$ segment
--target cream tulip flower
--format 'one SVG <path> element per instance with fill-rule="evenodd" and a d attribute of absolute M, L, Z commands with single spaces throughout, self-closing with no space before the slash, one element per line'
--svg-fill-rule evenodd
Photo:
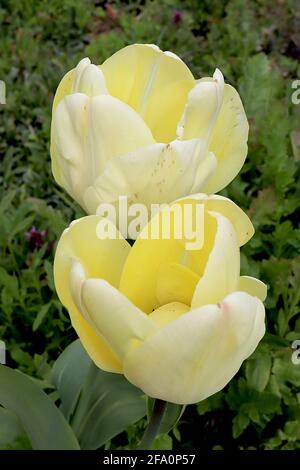
<path fill-rule="evenodd" d="M 256 348 L 265 331 L 263 301 L 266 295 L 266 287 L 260 280 L 240 275 L 239 246 L 243 245 L 253 234 L 253 227 L 246 214 L 231 201 L 223 197 L 200 194 L 177 201 L 170 206 L 170 211 L 174 204 L 190 204 L 192 208 L 191 217 L 195 216 L 196 205 L 202 203 L 204 207 L 204 243 L 200 250 L 187 251 L 183 239 L 152 239 L 143 237 L 143 231 L 132 248 L 120 234 L 118 239 L 101 239 L 99 225 L 103 219 L 96 215 L 88 216 L 73 222 L 63 234 L 58 244 L 54 266 L 55 283 L 60 300 L 69 311 L 72 323 L 85 348 L 97 366 L 106 371 L 124 374 L 128 380 L 144 391 L 149 396 L 180 404 L 187 404 L 200 401 L 222 389 L 238 371 L 242 363 Z M 144 231 L 161 222 L 163 212 L 159 212 L 150 222 Z"/>
<path fill-rule="evenodd" d="M 248 122 L 238 93 L 232 86 L 225 84 L 222 74 L 217 68 L 212 78 L 195 80 L 191 72 L 181 59 L 171 52 L 162 52 L 157 46 L 136 44 L 118 51 L 100 66 L 93 65 L 88 58 L 84 59 L 62 79 L 56 93 L 53 106 L 51 140 L 52 169 L 56 181 L 90 214 L 95 214 L 101 202 L 115 203 L 120 195 L 127 196 L 129 203 L 139 202 L 148 206 L 152 203 L 165 203 L 196 192 L 214 193 L 228 185 L 241 169 L 247 154 Z"/>

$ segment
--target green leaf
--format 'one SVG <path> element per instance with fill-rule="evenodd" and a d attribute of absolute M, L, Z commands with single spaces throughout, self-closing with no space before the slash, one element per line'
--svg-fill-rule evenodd
<path fill-rule="evenodd" d="M 27 376 L 15 370 L 9 368 L 5 366 L 0 366 L 0 404 L 14 413 L 18 418 L 27 435 L 34 450 L 73 450 L 80 448 L 73 432 L 61 413 L 42 390 Z"/>
<path fill-rule="evenodd" d="M 17 278 L 13 276 L 8 274 L 6 270 L 4 268 L 0 267 L 0 286 L 3 285 L 6 289 L 8 293 L 11 297 L 17 297 L 18 295 L 18 283 Z"/>
<path fill-rule="evenodd" d="M 82 388 L 86 379 L 92 362 L 81 345 L 80 340 L 76 340 L 61 354 L 53 366 L 52 375 L 52 381 L 59 393 L 61 401 L 61 410 L 67 420 L 70 420 L 76 406 Z"/>
<path fill-rule="evenodd" d="M 239 413 L 238 415 L 234 417 L 233 422 L 232 431 L 233 429 L 233 437 L 235 438 L 239 437 L 242 433 L 247 427 L 249 425 L 250 421 L 249 417 L 242 413 Z"/>
<path fill-rule="evenodd" d="M 72 427 L 77 437 L 82 449 L 96 449 L 103 445 L 110 439 L 122 432 L 130 425 L 142 418 L 146 413 L 146 402 L 142 392 L 127 381 L 123 375 L 104 372 L 91 363 L 88 372 L 85 382 L 81 391 L 79 401 L 74 413 L 72 420 Z M 78 359 L 83 355 L 87 356 L 79 341 L 76 341 L 69 352 L 72 361 L 74 360 L 74 369 L 76 360 L 71 357 L 73 353 Z M 76 372 L 78 375 L 87 373 L 81 368 L 79 368 L 77 362 Z M 60 388 L 65 387 L 64 382 L 64 378 L 62 375 L 61 379 Z M 75 387 L 70 391 L 73 393 Z"/>
<path fill-rule="evenodd" d="M 9 192 L 1 199 L 0 206 L 0 213 L 3 214 L 8 207 L 9 207 L 13 200 L 15 196 L 17 191 L 15 190 L 13 190 Z"/>
<path fill-rule="evenodd" d="M 46 271 L 49 288 L 54 292 L 55 290 L 54 280 L 53 271 L 53 265 L 47 260 L 45 260 L 44 265 L 45 271 Z"/>
<path fill-rule="evenodd" d="M 129 383 L 122 375 L 103 372 L 92 364 L 85 384 L 72 422 L 72 426 L 74 430 L 82 449 L 97 449 L 111 439 L 126 429 L 129 425 L 134 423 L 143 417 L 146 413 L 146 405 L 145 400 L 141 391 Z"/>
<path fill-rule="evenodd" d="M 271 371 L 272 364 L 272 360 L 270 356 L 266 354 L 262 354 L 257 357 L 253 359 L 248 360 L 246 364 L 246 376 L 249 386 L 260 392 L 264 390 L 268 383 Z"/>
<path fill-rule="evenodd" d="M 4 408 L 0 407 L 0 450 L 22 450 L 31 449 L 31 445 L 21 424 L 20 421 L 15 414 L 8 410 Z"/>
<path fill-rule="evenodd" d="M 168 434 L 178 422 L 183 413 L 185 409 L 185 406 L 171 403 L 167 403 L 166 409 L 162 419 L 158 433 L 161 434 Z M 148 412 L 148 416 L 151 415 L 155 399 L 148 397 L 147 404 Z"/>
<path fill-rule="evenodd" d="M 96 449 L 140 419 L 146 414 L 146 400 L 141 391 L 129 383 L 122 375 L 103 372 L 94 365 L 82 346 L 80 340 L 76 340 L 63 352 L 54 365 L 52 379 L 58 390 L 61 400 L 61 409 L 67 419 L 69 419 L 82 449 Z"/>
<path fill-rule="evenodd" d="M 32 330 L 35 331 L 39 328 L 47 314 L 51 305 L 51 301 L 47 304 L 42 306 L 37 315 L 34 321 L 32 326 Z"/>
<path fill-rule="evenodd" d="M 160 435 L 156 437 L 152 445 L 151 449 L 154 450 L 172 450 L 172 438 L 166 434 L 160 434 Z"/>
<path fill-rule="evenodd" d="M 220 409 L 225 406 L 224 405 L 224 398 L 222 394 L 222 392 L 219 392 L 215 394 L 202 401 L 197 404 L 197 410 L 199 415 L 203 415 L 208 412 L 210 411 L 214 411 Z"/>

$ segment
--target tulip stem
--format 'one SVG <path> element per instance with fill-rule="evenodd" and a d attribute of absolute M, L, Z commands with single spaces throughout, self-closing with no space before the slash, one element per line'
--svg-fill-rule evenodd
<path fill-rule="evenodd" d="M 149 422 L 142 439 L 138 448 L 140 450 L 150 450 L 152 446 L 154 440 L 157 434 L 163 417 L 167 406 L 167 402 L 159 399 L 155 399 L 152 413 L 149 419 Z"/>

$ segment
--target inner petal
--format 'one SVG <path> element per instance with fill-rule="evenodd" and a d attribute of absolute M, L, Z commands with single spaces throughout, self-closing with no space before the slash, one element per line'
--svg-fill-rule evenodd
<path fill-rule="evenodd" d="M 179 302 L 172 302 L 164 305 L 154 310 L 149 316 L 159 328 L 163 327 L 175 320 L 190 310 L 189 306 Z"/>
<path fill-rule="evenodd" d="M 156 294 L 157 298 L 161 305 L 171 302 L 180 302 L 190 306 L 191 304 L 192 297 L 197 284 L 200 278 L 197 274 L 188 268 L 180 264 L 174 263 L 170 264 L 162 265 L 158 273 Z"/>
<path fill-rule="evenodd" d="M 133 246 L 124 265 L 119 287 L 122 293 L 144 312 L 149 313 L 163 304 L 175 301 L 190 304 L 191 297 L 199 280 L 203 274 L 211 251 L 214 244 L 217 224 L 215 219 L 209 214 L 205 214 L 204 221 L 204 226 L 197 227 L 198 230 L 204 230 L 204 244 L 200 250 L 187 250 L 185 246 L 186 242 L 182 228 L 185 217 L 174 217 L 179 212 L 171 210 L 173 206 L 169 206 L 169 208 L 159 212 L 144 229 Z M 190 200 L 192 205 L 191 219 L 195 228 L 196 201 Z M 170 229 L 168 237 L 164 237 L 164 229 L 169 225 Z M 180 232 L 183 238 L 175 238 L 175 234 L 179 235 Z"/>
<path fill-rule="evenodd" d="M 189 91 L 194 87 L 195 81 L 192 74 L 186 65 L 174 54 L 161 51 L 157 46 L 136 44 L 122 49 L 104 62 L 101 67 L 105 77 L 109 93 L 129 105 L 141 115 L 151 130 L 155 139 L 160 142 L 168 142 L 176 138 L 176 130 L 177 124 L 183 112 Z"/>

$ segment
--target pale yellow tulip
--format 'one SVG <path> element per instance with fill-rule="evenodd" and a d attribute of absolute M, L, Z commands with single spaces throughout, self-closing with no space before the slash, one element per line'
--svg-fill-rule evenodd
<path fill-rule="evenodd" d="M 265 333 L 263 300 L 266 296 L 266 286 L 259 280 L 244 276 L 240 277 L 240 260 L 239 247 L 248 241 L 254 231 L 251 222 L 243 211 L 231 201 L 220 196 L 209 196 L 199 194 L 175 202 L 180 205 L 191 204 L 194 218 L 196 204 L 204 204 L 204 243 L 201 249 L 190 251 L 185 249 L 184 239 L 143 239 L 143 233 L 161 220 L 163 212 L 159 213 L 153 218 L 132 247 L 121 237 L 117 239 L 101 239 L 98 228 L 103 219 L 96 215 L 87 216 L 72 223 L 62 236 L 57 247 L 54 269 L 55 282 L 59 298 L 68 310 L 74 327 L 84 346 L 96 365 L 104 370 L 124 374 L 128 380 L 143 390 L 146 395 L 176 403 L 186 404 L 200 401 L 222 389 L 238 371 L 242 363 L 254 350 Z"/>
<path fill-rule="evenodd" d="M 120 195 L 128 196 L 129 203 L 137 202 L 147 204 L 169 202 L 181 197 L 198 192 L 214 193 L 228 185 L 241 169 L 247 154 L 248 122 L 238 92 L 231 86 L 224 83 L 222 74 L 217 68 L 212 78 L 196 80 L 181 59 L 171 52 L 162 52 L 157 46 L 136 44 L 122 49 L 99 66 L 92 65 L 88 58 L 82 60 L 77 67 L 66 74 L 59 86 L 54 99 L 51 138 L 51 152 L 53 173 L 56 180 L 89 214 L 95 214 L 100 204 L 104 202 L 115 203 Z"/>

